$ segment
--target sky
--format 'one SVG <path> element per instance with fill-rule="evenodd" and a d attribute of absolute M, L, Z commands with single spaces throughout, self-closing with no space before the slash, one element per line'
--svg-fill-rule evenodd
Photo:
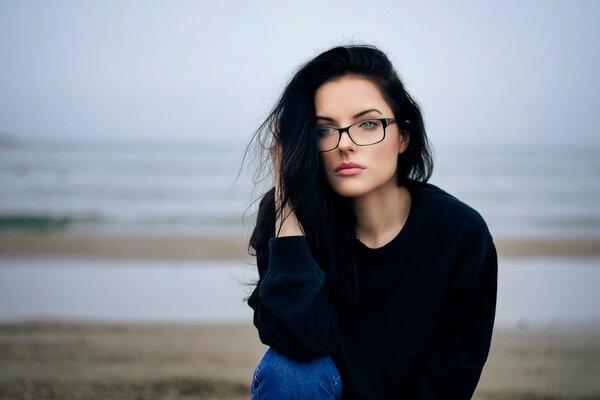
<path fill-rule="evenodd" d="M 49 141 L 213 142 L 246 143 L 254 129 L 262 122 L 298 66 L 337 44 L 375 44 L 389 56 L 409 92 L 421 106 L 428 134 L 434 144 L 548 144 L 555 146 L 571 143 L 600 145 L 600 1 L 584 1 L 420 2 L 408 1 L 305 1 L 292 4 L 275 1 L 18 1 L 0 0 L 0 135 L 17 139 Z"/>

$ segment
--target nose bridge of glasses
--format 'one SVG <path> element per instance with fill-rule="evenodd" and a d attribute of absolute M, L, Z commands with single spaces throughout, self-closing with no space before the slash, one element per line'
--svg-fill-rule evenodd
<path fill-rule="evenodd" d="M 339 146 L 343 146 L 343 143 L 346 143 L 347 145 L 354 144 L 354 141 L 350 135 L 350 128 L 352 127 L 348 126 L 350 127 L 342 128 L 338 129 L 339 135 L 338 147 Z M 343 139 L 344 133 L 346 133 L 347 139 Z"/>

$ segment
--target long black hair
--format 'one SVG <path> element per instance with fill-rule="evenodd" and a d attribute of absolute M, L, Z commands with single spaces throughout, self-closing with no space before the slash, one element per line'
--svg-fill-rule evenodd
<path fill-rule="evenodd" d="M 246 152 L 252 143 L 257 143 L 263 151 L 263 163 L 256 172 L 258 177 L 264 169 L 264 163 L 269 163 L 268 150 L 274 137 L 280 145 L 281 159 L 279 172 L 282 195 L 280 205 L 290 204 L 301 224 L 313 255 L 319 266 L 325 273 L 328 293 L 340 312 L 347 310 L 355 303 L 357 292 L 356 268 L 352 249 L 356 234 L 356 218 L 351 206 L 351 199 L 343 197 L 334 192 L 326 181 L 316 143 L 314 94 L 323 83 L 350 75 L 364 77 L 378 86 L 403 130 L 408 133 L 410 138 L 408 147 L 398 158 L 397 171 L 398 185 L 403 185 L 408 179 L 426 183 L 432 174 L 433 160 L 421 113 L 417 104 L 407 92 L 392 64 L 384 53 L 372 45 L 347 45 L 335 47 L 324 52 L 302 65 L 289 82 L 275 106 L 252 136 Z M 268 265 L 268 240 L 275 236 L 275 192 L 272 188 L 263 195 L 259 205 L 256 223 L 249 241 L 248 251 L 250 255 L 256 255 L 259 267 L 263 269 Z M 245 300 L 254 301 L 260 284 L 260 277 L 252 294 Z M 262 278 L 266 271 L 259 271 Z"/>

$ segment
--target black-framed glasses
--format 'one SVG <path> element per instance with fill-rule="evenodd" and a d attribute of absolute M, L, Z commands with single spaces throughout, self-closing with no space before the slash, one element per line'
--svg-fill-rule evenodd
<path fill-rule="evenodd" d="M 332 151 L 338 147 L 343 132 L 347 132 L 352 142 L 359 146 L 366 146 L 375 144 L 384 140 L 386 128 L 390 125 L 397 122 L 395 118 L 381 118 L 377 119 L 369 119 L 360 121 L 344 128 L 338 128 L 326 125 L 316 127 L 318 148 L 320 152 Z"/>

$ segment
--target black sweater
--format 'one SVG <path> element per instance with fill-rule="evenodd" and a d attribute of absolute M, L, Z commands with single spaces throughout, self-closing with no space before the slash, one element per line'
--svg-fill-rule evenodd
<path fill-rule="evenodd" d="M 355 246 L 359 283 L 359 301 L 355 312 L 345 320 L 338 318 L 325 287 L 325 275 L 315 261 L 304 236 L 272 237 L 262 251 L 256 250 L 260 282 L 247 302 L 254 310 L 254 322 L 263 343 L 292 358 L 305 359 L 328 354 L 332 357 L 342 377 L 342 397 L 346 399 L 471 399 L 489 351 L 495 314 L 497 286 L 497 255 L 493 240 L 484 221 L 478 212 L 434 185 L 407 184 L 412 196 L 410 212 L 404 227 L 392 241 L 374 250 L 356 239 Z"/>

